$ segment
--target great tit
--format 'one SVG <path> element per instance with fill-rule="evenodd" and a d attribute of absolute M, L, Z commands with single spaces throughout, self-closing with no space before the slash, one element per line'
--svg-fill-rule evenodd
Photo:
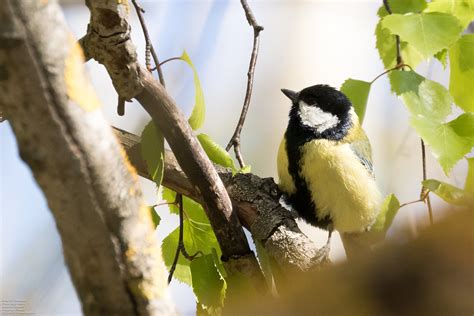
<path fill-rule="evenodd" d="M 381 195 L 375 180 L 370 143 L 348 98 L 341 92 L 327 85 L 314 85 L 297 92 L 285 89 L 281 90 L 292 102 L 287 129 L 279 148 L 277 166 L 278 164 L 279 187 L 286 196 L 286 200 L 306 222 L 331 232 L 333 228 L 341 233 L 361 232 L 368 230 L 377 217 L 381 200 Z"/>

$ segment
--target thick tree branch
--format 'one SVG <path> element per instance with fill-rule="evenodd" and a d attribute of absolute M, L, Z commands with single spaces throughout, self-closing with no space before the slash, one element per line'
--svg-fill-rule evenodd
<path fill-rule="evenodd" d="M 235 154 L 241 168 L 245 165 L 241 151 L 240 144 L 240 137 L 250 103 L 253 87 L 254 75 L 256 63 L 258 55 L 260 39 L 260 32 L 264 30 L 264 28 L 258 24 L 246 0 L 240 0 L 249 24 L 253 29 L 253 45 L 247 76 L 248 77 L 247 86 L 244 102 L 239 120 L 233 135 L 226 148 L 228 152 L 232 146 L 234 148 Z"/>
<path fill-rule="evenodd" d="M 254 238 L 262 242 L 269 254 L 276 259 L 280 266 L 292 270 L 304 271 L 327 262 L 328 249 L 323 247 L 319 249 L 313 242 L 299 230 L 291 213 L 280 205 L 279 201 L 281 193 L 272 178 L 261 178 L 252 174 L 238 174 L 234 176 L 230 170 L 216 165 L 215 167 L 228 191 L 241 223 L 252 232 Z M 202 204 L 202 198 L 198 191 L 194 189 L 179 166 L 171 151 L 167 151 L 165 155 L 165 164 L 164 177 L 162 182 L 164 186 L 189 197 Z M 145 165 L 141 157 L 139 144 L 140 138 L 134 134 L 115 128 L 115 133 L 125 149 L 131 162 L 141 176 L 150 179 Z"/>
<path fill-rule="evenodd" d="M 150 115 L 155 123 L 162 131 L 183 170 L 193 185 L 194 190 L 198 191 L 203 200 L 203 204 L 222 251 L 224 264 L 232 260 L 240 260 L 245 261 L 245 268 L 240 272 L 251 278 L 258 283 L 265 284 L 255 257 L 251 251 L 242 228 L 236 215 L 233 211 L 231 201 L 216 171 L 198 142 L 184 116 L 162 85 L 157 82 L 148 71 L 141 66 L 137 61 L 135 48 L 130 39 L 130 27 L 128 23 L 126 13 L 127 9 L 122 2 L 99 0 L 85 0 L 91 14 L 91 18 L 86 37 L 81 42 L 87 54 L 95 59 L 106 67 L 117 91 L 121 96 L 127 99 L 136 98 Z M 229 267 L 234 265 L 229 262 Z"/>
<path fill-rule="evenodd" d="M 98 109 L 99 103 L 84 72 L 81 51 L 69 32 L 59 7 L 55 1 L 43 2 L 28 0 L 8 0 L 0 6 L 0 67 L 2 71 L 0 78 L 0 104 L 7 116 L 17 139 L 21 157 L 30 167 L 34 176 L 44 193 L 55 219 L 62 241 L 65 259 L 85 314 L 94 315 L 110 314 L 135 315 L 165 314 L 174 312 L 167 298 L 165 270 L 157 244 L 148 210 L 144 203 L 134 168 L 129 163 Z"/>

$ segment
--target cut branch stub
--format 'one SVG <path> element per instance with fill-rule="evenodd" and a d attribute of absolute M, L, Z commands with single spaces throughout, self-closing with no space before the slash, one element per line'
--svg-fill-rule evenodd
<path fill-rule="evenodd" d="M 116 1 L 104 1 L 86 0 L 86 4 L 91 12 L 91 20 L 88 26 L 88 30 L 87 35 L 80 40 L 86 56 L 93 58 L 98 62 L 105 66 L 112 80 L 114 86 L 119 95 L 129 101 L 142 91 L 141 77 L 140 73 L 142 70 L 137 62 L 137 55 L 135 47 L 130 39 L 131 31 L 127 18 L 129 8 L 127 0 L 121 4 Z"/>

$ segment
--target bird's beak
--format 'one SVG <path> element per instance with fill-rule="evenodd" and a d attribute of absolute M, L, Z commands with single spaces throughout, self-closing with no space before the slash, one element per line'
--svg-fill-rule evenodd
<path fill-rule="evenodd" d="M 281 89 L 281 90 L 283 93 L 284 94 L 293 102 L 297 99 L 298 95 L 298 93 L 294 91 L 287 89 Z"/>

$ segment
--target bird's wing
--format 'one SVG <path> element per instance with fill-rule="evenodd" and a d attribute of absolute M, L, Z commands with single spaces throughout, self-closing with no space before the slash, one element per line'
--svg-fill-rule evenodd
<path fill-rule="evenodd" d="M 371 146 L 368 138 L 364 131 L 361 128 L 360 133 L 360 138 L 357 140 L 350 143 L 350 148 L 359 159 L 359 160 L 373 177 L 375 178 L 374 169 L 372 162 L 372 155 Z"/>

